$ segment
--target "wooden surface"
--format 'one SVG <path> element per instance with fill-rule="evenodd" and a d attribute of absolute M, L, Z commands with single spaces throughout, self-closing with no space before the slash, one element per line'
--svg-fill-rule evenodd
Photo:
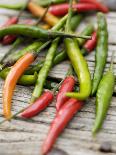
<path fill-rule="evenodd" d="M 92 128 L 95 116 L 95 98 L 89 99 L 83 109 L 77 114 L 75 116 L 62 134 L 58 139 L 55 145 L 55 147 L 62 149 L 70 155 L 104 155 L 105 153 L 100 152 L 99 149 L 100 145 L 105 141 L 111 142 L 112 148 L 112 153 L 108 153 L 108 155 L 116 155 L 116 98 L 114 94 L 112 101 L 106 120 L 101 131 L 94 139 L 91 134 L 91 128 Z M 0 155 L 40 155 L 41 145 L 46 136 L 50 123 L 55 115 L 55 103 L 53 102 L 47 109 L 37 116 L 30 120 L 24 120 L 18 117 L 19 118 L 13 119 L 11 123 L 7 122 L 0 126 Z M 13 105 L 12 109 L 13 113 L 14 113 L 27 106 L 32 92 L 32 87 L 17 86 L 13 98 Z M 108 68 L 111 57 L 113 50 L 116 54 L 116 12 L 112 12 L 107 15 L 109 38 L 109 49 L 107 62 L 106 69 Z M 69 62 L 65 61 L 52 69 L 49 76 L 56 78 L 62 79 L 64 76 L 69 66 Z M 7 20 L 9 16 L 16 15 L 18 11 L 14 11 L 6 9 L 0 9 L 0 24 Z M 87 59 L 89 68 L 92 74 L 94 70 L 94 52 L 85 58 Z M 86 18 L 79 28 L 78 30 L 83 29 L 86 23 L 94 22 L 96 26 L 96 20 L 95 16 L 90 16 Z M 3 82 L 4 81 L 0 80 L 0 121 L 3 120 L 2 113 L 2 90 Z M 9 50 L 10 46 L 4 46 L 0 45 L 0 55 L 1 57 Z M 115 57 L 114 72 L 116 76 L 116 59 Z M 25 13 L 23 18 L 30 18 L 29 14 Z M 43 56 L 42 52 L 39 57 Z M 114 91 L 116 93 L 116 87 Z"/>

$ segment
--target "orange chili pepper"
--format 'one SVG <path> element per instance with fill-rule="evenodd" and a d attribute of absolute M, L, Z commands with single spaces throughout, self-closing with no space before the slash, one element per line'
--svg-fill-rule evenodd
<path fill-rule="evenodd" d="M 40 17 L 44 14 L 45 10 L 45 9 L 40 6 L 35 4 L 36 3 L 30 2 L 29 1 L 28 8 L 31 12 L 32 14 L 38 17 L 39 16 Z M 54 26 L 57 22 L 58 24 L 59 19 L 50 13 L 47 13 L 44 19 L 43 20 L 47 22 L 49 25 Z"/>
<path fill-rule="evenodd" d="M 26 54 L 16 62 L 10 71 L 5 81 L 5 83 L 3 89 L 3 113 L 5 117 L 5 118 L 9 120 L 11 117 L 12 116 L 11 111 L 11 103 L 13 92 L 15 88 L 15 86 L 18 80 L 23 73 L 27 68 L 35 59 L 35 55 L 32 53 L 28 53 Z"/>

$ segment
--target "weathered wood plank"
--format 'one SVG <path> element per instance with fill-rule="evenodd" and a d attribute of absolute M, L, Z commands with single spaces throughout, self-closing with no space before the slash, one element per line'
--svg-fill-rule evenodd
<path fill-rule="evenodd" d="M 106 155 L 98 150 L 100 146 L 104 141 L 109 141 L 112 146 L 113 153 L 109 153 L 109 155 L 115 155 L 116 153 L 116 113 L 115 114 L 116 108 L 116 97 L 114 96 L 106 119 L 102 130 L 94 140 L 91 134 L 91 129 L 93 125 L 95 116 L 95 98 L 89 99 L 83 109 L 77 114 L 75 116 L 69 124 L 63 133 L 58 139 L 55 146 L 64 150 L 70 155 L 87 155 L 85 154 L 94 155 Z M 55 100 L 48 108 L 37 116 L 30 120 L 24 120 L 18 117 L 10 123 L 7 122 L 0 126 L 0 155 L 30 155 L 35 155 L 39 154 L 40 155 L 40 151 L 42 143 L 45 138 L 48 131 L 49 126 L 54 117 L 56 112 L 55 109 Z M 27 106 L 31 96 L 32 91 L 32 87 L 17 86 L 13 98 L 13 105 L 12 109 L 13 113 L 14 113 Z M 105 72 L 108 68 L 111 57 L 112 51 L 116 51 L 116 37 L 115 33 L 116 31 L 115 27 L 116 23 L 116 13 L 112 12 L 107 15 L 108 26 L 109 32 L 109 49 L 107 63 Z M 62 79 L 65 75 L 66 71 L 69 66 L 69 62 L 65 61 L 52 69 L 49 76 L 56 78 Z M 9 15 L 16 15 L 19 11 L 13 11 L 6 9 L 0 9 L 0 13 L 3 15 L 0 15 L 0 25 L 3 21 L 7 20 Z M 94 54 L 96 53 L 92 53 L 86 57 L 91 74 L 93 74 L 95 62 L 94 64 Z M 2 113 L 2 92 L 3 82 L 4 81 L 0 80 L 0 120 L 3 120 Z M 95 17 L 89 15 L 81 25 L 78 30 L 82 29 L 85 25 L 85 23 L 90 23 L 90 21 L 96 21 Z M 6 52 L 7 52 L 10 46 L 0 46 L 0 58 Z M 114 72 L 116 76 L 116 59 L 114 59 Z M 26 13 L 24 17 L 28 18 L 31 16 Z M 44 53 L 40 53 L 40 60 L 44 55 Z M 116 86 L 115 91 L 116 93 Z"/>

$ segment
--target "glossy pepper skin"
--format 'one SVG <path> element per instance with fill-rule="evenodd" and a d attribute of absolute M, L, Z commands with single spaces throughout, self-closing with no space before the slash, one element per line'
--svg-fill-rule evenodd
<path fill-rule="evenodd" d="M 95 4 L 99 11 L 103 12 L 104 13 L 108 13 L 109 11 L 108 7 L 104 5 L 96 0 L 79 0 L 79 2 L 84 3 L 90 3 Z"/>
<path fill-rule="evenodd" d="M 92 39 L 91 40 L 87 40 L 83 46 L 83 48 L 81 50 L 82 54 L 85 55 L 89 54 L 90 53 L 95 49 L 97 42 L 97 33 L 95 30 L 92 35 Z"/>
<path fill-rule="evenodd" d="M 73 117 L 75 113 L 79 111 L 83 106 L 83 102 L 79 101 L 75 99 L 72 98 L 70 99 L 66 102 L 65 103 L 57 113 L 54 119 L 51 124 L 47 137 L 44 142 L 42 146 L 42 154 L 45 155 L 50 151 L 57 138 L 61 133 L 66 126 Z"/>
<path fill-rule="evenodd" d="M 56 16 L 62 16 L 68 13 L 69 5 L 68 3 L 65 3 L 61 4 L 50 6 L 49 11 L 50 13 Z M 92 11 L 96 11 L 97 9 L 96 5 L 92 4 L 84 3 L 76 3 L 78 4 L 73 4 L 73 8 L 76 12 L 76 9 L 79 13 L 83 12 Z"/>
<path fill-rule="evenodd" d="M 95 135 L 100 129 L 101 128 L 105 118 L 111 102 L 112 97 L 115 84 L 115 78 L 114 74 L 112 70 L 112 68 L 110 68 L 110 70 L 106 72 L 105 76 L 104 74 L 99 84 L 98 89 L 96 95 L 96 116 L 94 125 L 92 131 L 93 135 Z"/>
<path fill-rule="evenodd" d="M 3 102 L 3 113 L 5 117 L 5 118 L 9 120 L 10 119 L 12 115 L 11 114 L 11 102 L 14 89 L 18 80 L 28 66 L 34 61 L 34 57 L 32 53 L 28 53 L 27 55 L 22 57 L 22 58 L 17 61 L 10 71 L 5 81 L 3 89 L 3 98 L 2 96 Z"/>
<path fill-rule="evenodd" d="M 103 13 L 98 13 L 97 18 L 98 16 L 98 26 L 97 37 L 98 37 L 96 50 L 95 57 L 95 68 L 93 80 L 92 85 L 92 94 L 93 96 L 96 92 L 100 81 L 101 80 L 104 69 L 106 62 L 108 50 L 108 35 L 107 24 L 106 19 Z"/>
<path fill-rule="evenodd" d="M 54 97 L 53 93 L 51 91 L 47 91 L 45 92 L 32 104 L 25 109 L 20 115 L 21 117 L 26 118 L 31 118 L 38 114 L 39 113 L 47 107 L 52 101 Z"/>
<path fill-rule="evenodd" d="M 49 49 L 44 63 L 42 68 L 41 68 L 39 72 L 38 77 L 34 90 L 32 94 L 31 103 L 33 103 L 41 94 L 42 93 L 44 84 L 48 75 L 50 69 L 51 69 L 54 57 L 58 46 L 59 38 L 57 38 L 54 40 L 53 41 Z"/>
<path fill-rule="evenodd" d="M 80 50 L 76 39 L 74 39 L 66 38 L 65 41 L 65 45 L 67 54 L 71 62 L 76 74 L 77 74 L 78 79 L 80 84 L 80 92 L 78 92 L 66 93 L 66 96 L 79 99 L 79 100 L 83 100 L 87 99 L 90 95 L 91 91 L 91 79 L 90 74 L 87 63 L 83 56 L 82 55 Z"/>
<path fill-rule="evenodd" d="M 74 88 L 74 86 L 76 82 L 73 76 L 70 75 L 66 77 L 62 83 L 60 88 L 56 97 L 56 108 L 58 112 L 64 103 L 65 105 L 65 102 L 70 98 L 66 96 L 65 97 L 66 92 L 72 92 Z"/>

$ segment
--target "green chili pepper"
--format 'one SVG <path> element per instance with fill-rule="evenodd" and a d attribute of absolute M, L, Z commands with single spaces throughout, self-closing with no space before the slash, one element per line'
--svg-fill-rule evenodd
<path fill-rule="evenodd" d="M 55 4 L 57 4 L 62 3 L 67 1 L 65 0 L 42 0 L 44 1 L 40 0 L 35 0 L 33 1 L 39 5 L 44 6 L 44 7 L 47 6 L 52 3 Z"/>
<path fill-rule="evenodd" d="M 20 76 L 22 77 L 18 80 L 18 84 L 25 85 L 25 86 L 28 85 L 34 85 L 36 83 L 37 77 L 37 72 L 35 72 L 34 75 L 26 75 Z M 6 68 L 0 72 L 0 76 L 2 79 L 6 79 L 7 76 L 10 70 L 10 68 Z"/>
<path fill-rule="evenodd" d="M 9 26 L 10 27 L 1 28 L 0 31 L 0 38 L 2 38 L 6 35 L 13 34 L 17 35 L 21 35 L 33 38 L 37 38 L 42 40 L 44 40 L 42 39 L 47 40 L 58 37 L 71 37 L 71 38 L 73 37 L 86 39 L 90 39 L 92 37 L 88 36 L 82 36 L 74 34 L 71 34 L 67 33 L 67 34 L 62 32 L 47 30 L 43 29 L 36 26 L 27 25 L 19 24 L 14 25 L 16 24 Z"/>
<path fill-rule="evenodd" d="M 95 135 L 97 131 L 101 128 L 104 120 L 106 116 L 108 109 L 109 108 L 112 97 L 113 92 L 115 84 L 115 77 L 113 71 L 113 58 L 112 61 L 109 71 L 107 71 L 105 75 L 102 78 L 99 84 L 96 96 L 96 117 L 94 125 L 92 132 Z"/>
<path fill-rule="evenodd" d="M 108 50 L 108 37 L 107 24 L 105 16 L 103 13 L 98 13 L 98 38 L 95 58 L 96 63 L 95 64 L 95 70 L 93 79 L 92 88 L 92 95 L 96 93 L 100 80 L 101 80 L 104 69 L 106 62 Z"/>
<path fill-rule="evenodd" d="M 66 38 L 65 41 L 65 45 L 67 54 L 71 62 L 76 74 L 77 74 L 79 80 L 80 86 L 80 92 L 76 93 L 78 92 L 71 93 L 73 92 L 66 93 L 66 96 L 73 98 L 76 98 L 80 100 L 84 100 L 89 97 L 89 96 L 91 92 L 91 79 L 87 63 L 83 56 L 82 57 L 81 50 L 80 52 L 79 46 L 76 39 Z M 65 30 L 66 31 L 68 32 L 71 31 L 70 24 L 71 15 L 72 11 L 72 7 L 70 6 L 68 17 Z M 71 1 L 70 2 L 71 4 Z"/>
<path fill-rule="evenodd" d="M 56 38 L 52 43 L 49 50 L 48 51 L 45 61 L 43 65 L 43 66 L 39 72 L 38 77 L 34 90 L 32 94 L 31 103 L 33 103 L 41 94 L 43 90 L 43 87 L 45 82 L 50 69 L 51 69 L 53 60 L 56 52 L 59 40 L 59 38 Z"/>

